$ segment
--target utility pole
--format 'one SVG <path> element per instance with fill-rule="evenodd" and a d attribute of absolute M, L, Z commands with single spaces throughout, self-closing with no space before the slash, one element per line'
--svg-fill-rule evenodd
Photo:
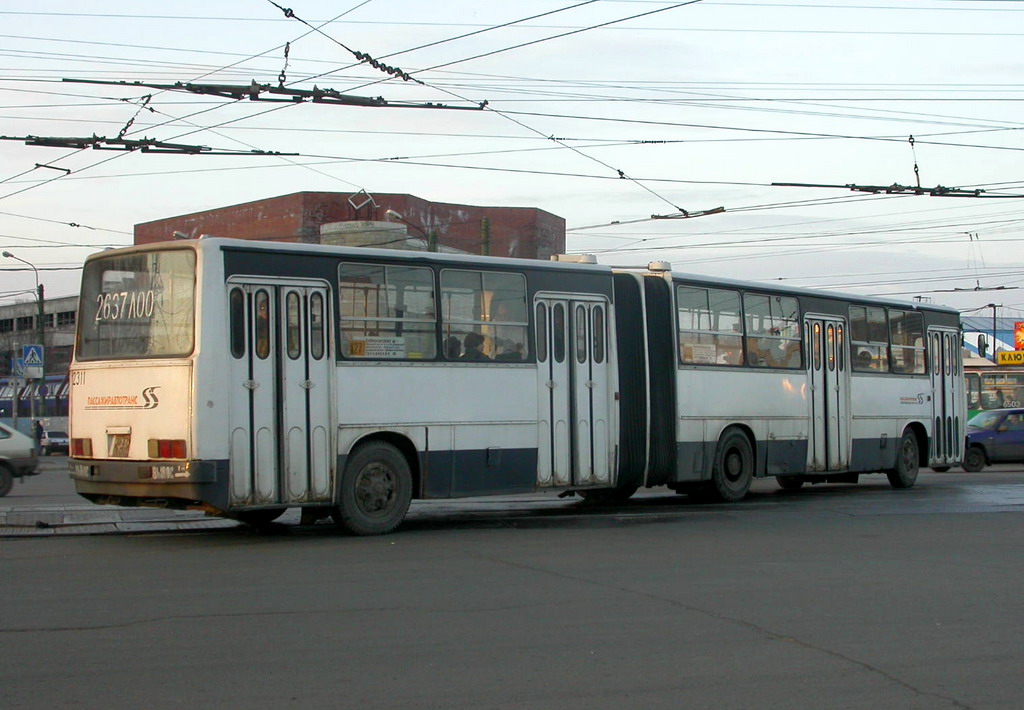
<path fill-rule="evenodd" d="M 36 282 L 36 294 L 37 306 L 36 329 L 39 347 L 43 350 L 44 355 L 43 360 L 42 384 L 45 384 L 45 347 L 44 338 L 45 334 L 44 319 L 44 304 L 45 300 L 44 287 L 39 278 L 38 268 L 32 263 L 19 257 L 8 251 L 3 251 L 1 256 L 24 263 L 33 270 Z M 39 388 L 43 385 L 37 385 L 30 400 L 30 407 L 33 427 L 37 419 L 37 402 L 40 398 Z M 18 397 L 13 402 L 15 413 L 15 422 L 17 418 Z M 39 402 L 41 407 L 45 408 L 45 400 Z"/>

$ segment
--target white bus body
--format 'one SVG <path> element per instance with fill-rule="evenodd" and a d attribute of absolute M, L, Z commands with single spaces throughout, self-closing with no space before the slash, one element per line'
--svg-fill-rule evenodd
<path fill-rule="evenodd" d="M 782 485 L 853 479 L 861 472 L 886 472 L 895 487 L 912 486 L 919 465 L 949 466 L 961 457 L 964 402 L 957 313 L 944 309 L 666 273 L 625 273 L 595 265 L 211 239 L 112 250 L 90 258 L 85 267 L 71 395 L 71 465 L 78 492 L 95 502 L 195 508 L 260 524 L 293 507 L 334 519 L 357 534 L 385 533 L 399 524 L 412 498 L 440 498 L 535 491 L 577 492 L 592 500 L 624 500 L 641 486 L 663 486 L 728 501 L 743 498 L 753 476 L 778 476 Z M 857 351 L 874 359 L 856 365 Z"/>

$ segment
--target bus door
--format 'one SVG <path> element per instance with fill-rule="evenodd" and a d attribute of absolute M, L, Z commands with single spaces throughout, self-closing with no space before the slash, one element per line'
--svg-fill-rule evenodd
<path fill-rule="evenodd" d="M 808 354 L 811 416 L 808 471 L 843 471 L 849 468 L 850 440 L 849 366 L 846 344 L 846 327 L 844 319 L 808 317 L 804 324 L 809 350 Z"/>
<path fill-rule="evenodd" d="M 228 285 L 231 337 L 230 385 L 231 389 L 230 434 L 231 501 L 233 506 L 331 501 L 332 442 L 331 391 L 333 364 L 328 315 L 330 301 L 328 289 L 319 283 L 244 282 L 231 280 Z"/>
<path fill-rule="evenodd" d="M 608 335 L 608 306 L 605 300 L 559 297 L 542 297 L 535 300 L 539 403 L 538 482 L 539 486 L 606 485 L 611 482 L 611 413 L 612 396 L 609 390 Z"/>
<path fill-rule="evenodd" d="M 960 335 L 955 329 L 928 328 L 929 369 L 932 397 L 932 432 L 928 463 L 933 466 L 947 466 L 961 461 L 964 423 L 964 388 L 965 382 L 962 371 Z"/>

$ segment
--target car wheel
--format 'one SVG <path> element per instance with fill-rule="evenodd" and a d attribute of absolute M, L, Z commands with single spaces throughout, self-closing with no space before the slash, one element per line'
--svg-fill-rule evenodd
<path fill-rule="evenodd" d="M 966 451 L 962 465 L 963 470 L 972 473 L 979 472 L 986 466 L 986 457 L 983 449 L 979 446 L 971 446 Z"/>
<path fill-rule="evenodd" d="M 13 486 L 13 476 L 10 470 L 7 466 L 0 464 L 0 497 L 6 496 Z"/>

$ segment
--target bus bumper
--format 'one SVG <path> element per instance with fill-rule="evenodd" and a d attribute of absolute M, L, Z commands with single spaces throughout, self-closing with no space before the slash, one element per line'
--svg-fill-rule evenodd
<path fill-rule="evenodd" d="M 78 494 L 96 503 L 127 506 L 159 507 L 177 509 L 200 509 L 214 512 L 227 509 L 228 503 L 228 461 L 100 461 L 74 458 L 69 460 L 70 474 Z"/>

